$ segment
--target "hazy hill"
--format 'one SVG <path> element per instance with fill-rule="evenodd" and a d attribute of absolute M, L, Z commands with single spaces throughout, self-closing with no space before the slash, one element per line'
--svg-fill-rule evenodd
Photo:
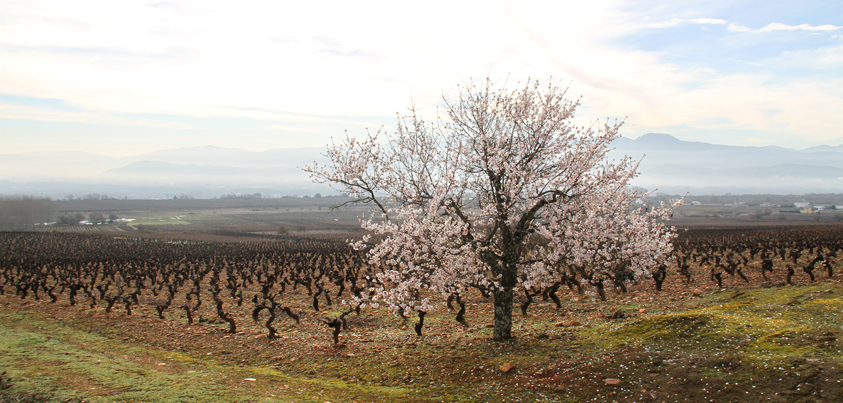
<path fill-rule="evenodd" d="M 634 184 L 651 189 L 658 188 L 661 192 L 683 194 L 688 191 L 694 194 L 751 193 L 797 194 L 808 193 L 843 193 L 843 146 L 822 146 L 799 150 L 773 146 L 761 147 L 742 147 L 683 141 L 666 134 L 650 133 L 635 139 L 620 138 L 614 143 L 615 149 L 609 155 L 615 159 L 627 155 L 641 161 L 639 168 L 641 175 Z"/>
<path fill-rule="evenodd" d="M 11 154 L 0 155 L 0 194 L 42 194 L 61 198 L 64 194 L 106 193 L 114 196 L 159 197 L 172 194 L 192 193 L 197 197 L 212 197 L 231 192 L 253 193 L 260 189 L 269 194 L 309 194 L 328 191 L 327 187 L 312 184 L 308 175 L 298 168 L 316 161 L 324 162 L 324 147 L 277 149 L 260 152 L 211 146 L 203 146 L 160 151 L 121 158 L 78 152 L 58 153 L 54 152 Z M 620 138 L 614 144 L 609 158 L 618 158 L 627 155 L 641 161 L 639 170 L 641 174 L 633 183 L 638 186 L 676 194 L 771 193 L 775 194 L 830 193 L 843 193 L 843 146 L 820 146 L 799 150 L 777 147 L 742 147 L 683 141 L 667 134 L 651 133 L 635 139 Z"/>

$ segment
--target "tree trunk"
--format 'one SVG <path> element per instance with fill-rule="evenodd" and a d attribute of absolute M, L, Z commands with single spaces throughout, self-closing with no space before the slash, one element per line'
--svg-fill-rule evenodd
<path fill-rule="evenodd" d="M 511 339 L 512 316 L 513 300 L 513 288 L 506 288 L 503 290 L 494 290 L 494 330 L 492 338 L 493 341 L 501 341 Z"/>
<path fill-rule="evenodd" d="M 493 294 L 494 300 L 494 330 L 492 340 L 496 342 L 511 339 L 512 317 L 512 313 L 514 298 L 514 293 L 517 283 L 517 275 L 518 271 L 515 263 L 515 259 L 510 258 L 514 255 L 514 248 L 507 248 L 511 250 L 509 254 L 510 259 L 505 259 L 503 264 L 498 267 L 500 271 L 499 289 L 495 289 Z"/>

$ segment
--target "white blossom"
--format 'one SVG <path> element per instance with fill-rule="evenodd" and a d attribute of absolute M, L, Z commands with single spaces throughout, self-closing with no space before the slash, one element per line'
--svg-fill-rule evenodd
<path fill-rule="evenodd" d="M 399 117 L 398 130 L 391 135 L 382 130 L 360 141 L 348 136 L 342 144 L 330 146 L 326 154 L 332 164 L 306 167 L 316 182 L 337 184 L 356 201 L 373 203 L 380 214 L 371 214 L 360 223 L 371 235 L 351 244 L 355 249 L 366 250 L 369 263 L 384 268 L 378 276 L 380 286 L 370 298 L 384 301 L 393 312 L 404 314 L 432 309 L 429 293 L 460 294 L 472 286 L 492 289 L 495 296 L 495 341 L 510 337 L 512 294 L 517 287 L 539 289 L 554 283 L 564 274 L 598 286 L 624 272 L 644 277 L 649 269 L 665 262 L 671 251 L 672 231 L 662 225 L 673 206 L 632 208 L 631 201 L 642 196 L 627 186 L 636 174 L 637 163 L 628 158 L 610 162 L 605 157 L 612 141 L 617 138 L 621 123 L 599 122 L 590 127 L 576 127 L 570 122 L 578 103 L 567 99 L 565 90 L 553 84 L 542 90 L 537 82 L 529 82 L 514 90 L 496 89 L 488 79 L 480 85 L 470 81 L 454 98 L 444 97 L 446 116 L 429 125 L 412 108 L 409 116 Z"/>

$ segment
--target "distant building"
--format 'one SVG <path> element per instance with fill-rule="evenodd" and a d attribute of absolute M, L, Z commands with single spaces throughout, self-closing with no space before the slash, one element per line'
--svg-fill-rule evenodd
<path fill-rule="evenodd" d="M 696 206 L 700 206 L 703 204 L 699 201 L 691 201 L 691 205 Z"/>
<path fill-rule="evenodd" d="M 794 207 L 798 209 L 803 209 L 807 208 L 811 206 L 811 203 L 805 200 L 799 200 L 794 203 Z"/>

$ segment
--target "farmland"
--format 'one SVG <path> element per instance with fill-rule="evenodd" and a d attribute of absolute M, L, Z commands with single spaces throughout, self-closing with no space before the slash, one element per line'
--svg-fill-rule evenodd
<path fill-rule="evenodd" d="M 1 264 L 0 341 L 0 395 L 4 400 L 53 401 L 386 401 L 732 401 L 748 397 L 760 401 L 839 401 L 843 396 L 841 379 L 843 304 L 843 227 L 829 214 L 788 216 L 785 221 L 741 215 L 742 210 L 702 206 L 681 210 L 674 223 L 680 228 L 675 263 L 668 268 L 660 292 L 652 278 L 641 278 L 606 292 L 606 301 L 569 283 L 534 295 L 519 293 L 520 312 L 514 319 L 515 340 L 491 343 L 491 302 L 481 289 L 473 290 L 449 308 L 444 297 L 416 332 L 418 318 L 393 317 L 385 308 L 342 304 L 370 286 L 379 268 L 367 264 L 360 253 L 347 248 L 345 239 L 361 236 L 355 219 L 366 210 L 354 205 L 331 211 L 338 200 L 329 198 L 236 200 L 88 201 L 59 202 L 62 212 L 108 212 L 130 220 L 107 225 L 47 226 L 28 231 L 0 233 Z M 463 310 L 464 325 L 457 322 L 458 310 Z M 718 210 L 725 218 L 706 214 Z"/>

